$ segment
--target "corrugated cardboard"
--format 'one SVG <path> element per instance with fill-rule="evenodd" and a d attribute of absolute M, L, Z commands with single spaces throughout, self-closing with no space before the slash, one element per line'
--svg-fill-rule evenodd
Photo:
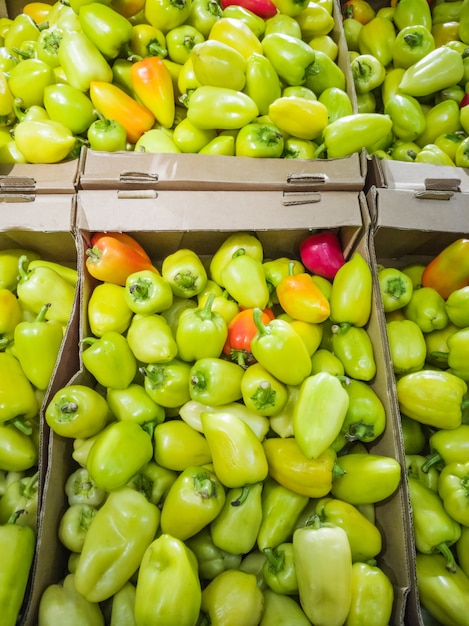
<path fill-rule="evenodd" d="M 439 196 L 421 198 L 412 190 L 381 189 L 372 186 L 367 195 L 367 199 L 373 224 L 371 231 L 370 246 L 371 253 L 375 260 L 374 267 L 378 263 L 388 266 L 401 267 L 412 262 L 427 263 L 449 244 L 461 237 L 467 237 L 469 230 L 469 197 L 463 193 L 453 193 L 449 197 Z M 424 620 L 419 601 L 415 570 L 415 545 L 413 539 L 412 519 L 410 515 L 410 525 L 407 538 L 410 563 L 413 569 L 411 590 L 407 606 L 406 621 L 409 625 L 424 626 Z M 393 389 L 393 394 L 397 400 L 390 355 L 386 358 Z M 384 329 L 383 341 L 387 344 L 387 337 Z"/>
<path fill-rule="evenodd" d="M 355 193 L 308 193 L 289 194 L 282 192 L 188 192 L 166 191 L 129 196 L 115 191 L 80 191 L 78 195 L 77 218 L 77 235 L 81 241 L 81 266 L 92 233 L 105 229 L 121 230 L 135 237 L 158 264 L 167 255 L 182 247 L 191 248 L 204 258 L 210 256 L 231 232 L 243 230 L 255 233 L 262 242 L 266 258 L 284 255 L 297 256 L 301 240 L 315 229 L 331 228 L 339 234 L 347 257 L 357 250 L 370 260 L 368 244 L 369 220 L 364 195 Z M 57 531 L 60 518 L 66 508 L 63 484 L 75 466 L 71 456 L 72 443 L 52 434 L 49 449 L 49 464 L 43 510 L 43 536 L 44 550 L 40 553 L 42 574 L 38 577 L 37 590 L 61 579 L 66 572 L 67 554 L 58 542 Z M 393 583 L 395 596 L 392 625 L 402 624 L 410 582 L 410 570 L 407 553 L 407 495 L 404 481 L 398 491 L 386 501 L 376 505 L 376 519 L 384 538 L 383 549 L 379 562 Z M 371 448 L 375 453 L 393 456 L 403 463 L 402 443 L 397 428 L 396 408 L 386 365 L 386 348 L 382 342 L 382 322 L 375 297 L 371 318 L 367 328 L 373 342 L 378 369 L 373 385 L 385 406 L 388 418 L 385 433 Z M 81 294 L 81 336 L 89 333 L 86 318 L 87 301 L 96 281 L 84 272 Z M 82 367 L 71 380 L 92 384 L 92 380 Z M 34 612 L 26 626 L 34 624 Z"/>
<path fill-rule="evenodd" d="M 34 250 L 44 259 L 64 264 L 71 267 L 77 267 L 77 245 L 73 230 L 73 224 L 75 212 L 75 195 L 50 195 L 35 196 L 31 201 L 20 201 L 16 195 L 2 198 L 0 204 L 0 249 L 21 248 Z M 37 529 L 37 552 L 32 568 L 29 586 L 25 596 L 23 618 L 27 619 L 27 615 L 35 609 L 34 591 L 36 587 L 37 572 L 42 572 L 42 561 L 39 554 L 44 547 L 42 529 L 42 504 L 47 471 L 49 432 L 47 425 L 41 419 L 39 458 L 38 462 L 39 478 L 39 499 Z M 56 389 L 67 381 L 71 372 L 75 371 L 78 365 L 76 346 L 76 337 L 78 328 L 76 315 L 78 302 L 78 288 L 74 312 L 68 324 L 53 377 L 45 394 L 44 406 Z"/>

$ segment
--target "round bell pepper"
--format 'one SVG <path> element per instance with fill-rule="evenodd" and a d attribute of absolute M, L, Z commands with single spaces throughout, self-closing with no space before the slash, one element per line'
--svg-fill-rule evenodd
<path fill-rule="evenodd" d="M 191 55 L 195 77 L 199 81 L 201 85 L 207 85 L 227 88 L 240 91 L 244 88 L 246 80 L 246 59 L 241 53 L 230 45 L 221 41 L 214 39 L 209 39 L 196 45 L 193 49 Z"/>
<path fill-rule="evenodd" d="M 190 298 L 198 294 L 205 288 L 208 278 L 205 268 L 201 260 L 195 252 L 189 249 L 181 249 L 175 252 L 166 256 L 163 261 L 161 269 L 161 274 L 169 283 L 175 296 Z"/>
<path fill-rule="evenodd" d="M 199 129 L 186 117 L 179 122 L 173 129 L 172 138 L 175 144 L 181 152 L 197 153 L 211 141 L 217 137 L 215 129 Z"/>
<path fill-rule="evenodd" d="M 396 3 L 393 15 L 393 19 L 399 31 L 409 25 L 424 24 L 427 28 L 431 28 L 432 20 L 432 16 L 430 6 L 423 0 L 404 0 L 403 4 L 402 2 Z"/>
<path fill-rule="evenodd" d="M 151 460 L 149 463 L 142 467 L 140 471 L 129 481 L 128 486 L 143 494 L 147 500 L 157 506 L 159 506 L 168 493 L 170 487 L 174 482 L 178 476 L 177 472 L 160 466 Z"/>
<path fill-rule="evenodd" d="M 216 0 L 193 0 L 191 1 L 189 14 L 186 20 L 186 24 L 189 24 L 194 27 L 206 38 L 208 37 L 214 22 L 223 16 L 223 10 L 220 5 Z"/>
<path fill-rule="evenodd" d="M 209 273 L 212 280 L 222 287 L 224 287 L 222 276 L 222 272 L 225 266 L 230 262 L 234 255 L 238 250 L 243 249 L 245 253 L 262 262 L 263 260 L 263 248 L 259 239 L 250 233 L 244 232 L 236 232 L 227 236 L 215 252 L 210 261 L 209 268 Z"/>
<path fill-rule="evenodd" d="M 191 2 L 187 0 L 183 0 L 179 2 L 172 2 L 169 0 L 149 0 L 144 7 L 144 15 L 147 22 L 154 27 L 159 29 L 165 34 L 169 31 L 183 24 L 189 15 L 190 11 Z"/>
<path fill-rule="evenodd" d="M 89 142 L 89 147 L 93 150 L 109 152 L 124 151 L 127 146 L 127 135 L 124 126 L 115 120 L 108 119 L 104 118 L 101 114 L 97 113 L 98 117 L 95 121 L 90 124 L 87 131 L 87 138 Z"/>
<path fill-rule="evenodd" d="M 165 415 L 163 407 L 154 402 L 141 384 L 132 383 L 123 389 L 107 388 L 106 399 L 112 414 L 118 421 L 134 421 L 141 425 L 157 424 L 164 421 Z"/>
<path fill-rule="evenodd" d="M 134 316 L 127 331 L 127 339 L 129 347 L 137 360 L 147 364 L 156 363 L 167 363 L 173 360 L 176 356 L 178 352 L 177 344 L 169 326 L 164 317 L 160 314 L 156 314 L 148 315 L 140 315 Z"/>
<path fill-rule="evenodd" d="M 387 313 L 401 308 L 409 303 L 413 292 L 413 284 L 411 278 L 402 271 L 396 268 L 389 267 L 378 270 L 378 278 L 380 291 L 384 312 Z"/>
<path fill-rule="evenodd" d="M 293 598 L 288 595 L 280 594 L 269 588 L 263 590 L 264 604 L 263 618 L 260 623 L 261 626 L 265 626 L 279 619 L 292 626 L 309 626 L 311 623 L 305 614 L 298 602 Z"/>
<path fill-rule="evenodd" d="M 394 42 L 392 54 L 393 67 L 406 69 L 424 57 L 435 49 L 436 45 L 434 37 L 432 33 L 427 27 L 421 24 L 407 26 L 400 30 L 397 34 Z"/>
<path fill-rule="evenodd" d="M 386 412 L 383 403 L 378 395 L 371 386 L 360 380 L 356 379 L 346 378 L 343 387 L 349 399 L 348 408 L 342 425 L 341 432 L 347 441 L 359 441 L 368 442 L 373 441 L 379 437 L 384 431 L 386 423 Z"/>
<path fill-rule="evenodd" d="M 105 491 L 99 488 L 91 477 L 86 467 L 80 467 L 69 475 L 65 483 L 64 491 L 66 495 L 69 507 L 76 505 L 88 505 L 98 509 L 103 504 L 105 497 Z"/>
<path fill-rule="evenodd" d="M 109 417 L 109 408 L 103 396 L 93 389 L 84 385 L 75 384 L 66 386 L 56 391 L 46 408 L 45 415 L 46 422 L 53 431 L 62 437 L 75 438 L 84 438 L 93 436 L 102 430 Z"/>
<path fill-rule="evenodd" d="M 465 286 L 452 292 L 445 301 L 445 306 L 448 317 L 451 323 L 461 328 L 469 327 L 469 286 Z"/>
<path fill-rule="evenodd" d="M 241 388 L 241 382 L 244 372 L 243 368 L 236 363 L 224 360 L 220 357 L 204 357 L 204 358 L 196 360 L 190 368 L 189 379 L 189 392 L 191 400 L 196 400 L 206 404 L 215 406 L 229 403 L 241 399 L 242 395 Z"/>
<path fill-rule="evenodd" d="M 33 440 L 30 436 L 22 432 L 12 424 L 0 424 L 0 470 L 11 472 L 21 472 L 33 468 L 38 460 L 38 452 Z"/>
<path fill-rule="evenodd" d="M 125 300 L 130 310 L 137 314 L 147 314 L 160 313 L 165 310 L 170 308 L 173 302 L 173 292 L 168 282 L 158 273 L 151 270 L 140 270 L 131 274 L 126 278 L 125 289 Z"/>
<path fill-rule="evenodd" d="M 286 34 L 273 32 L 263 37 L 262 44 L 262 53 L 269 59 L 280 78 L 288 85 L 301 85 L 305 83 L 306 77 L 306 71 L 309 65 L 314 62 L 316 54 L 314 50 L 300 38 Z"/>
<path fill-rule="evenodd" d="M 93 335 L 97 337 L 101 337 L 107 332 L 115 331 L 121 333 L 125 332 L 129 326 L 133 316 L 133 312 L 129 308 L 125 300 L 125 288 L 114 283 L 104 282 L 95 286 L 90 296 L 87 308 L 87 316 L 90 329 Z"/>
<path fill-rule="evenodd" d="M 467 526 L 469 517 L 468 496 L 468 463 L 462 463 L 454 462 L 447 465 L 442 469 L 438 482 L 438 493 L 443 502 L 443 506 L 452 519 L 461 524 Z"/>
<path fill-rule="evenodd" d="M 208 614 L 212 626 L 234 626 L 241 623 L 245 626 L 256 626 L 260 621 L 262 616 L 263 600 L 262 592 L 257 585 L 256 577 L 252 574 L 233 569 L 222 572 L 207 585 L 202 592 L 202 599 L 201 608 L 203 613 Z"/>
<path fill-rule="evenodd" d="M 171 408 L 176 408 L 181 406 L 190 400 L 190 380 L 192 368 L 190 364 L 175 358 L 165 363 L 151 363 L 143 369 L 145 390 L 153 401 L 162 407 Z"/>
<path fill-rule="evenodd" d="M 429 144 L 433 144 L 437 138 L 444 133 L 454 133 L 461 130 L 459 110 L 458 104 L 453 99 L 447 99 L 434 104 L 428 111 L 425 116 L 425 121 L 426 125 L 424 130 L 415 141 L 421 147 Z"/>
<path fill-rule="evenodd" d="M 176 471 L 183 471 L 190 466 L 201 466 L 211 462 L 212 458 L 208 442 L 198 431 L 182 420 L 174 419 L 160 424 L 156 426 L 153 433 L 154 447 L 154 459 L 159 466 Z"/>
<path fill-rule="evenodd" d="M 224 487 L 218 478 L 212 471 L 200 466 L 189 466 L 179 474 L 177 478 L 171 486 L 164 500 L 161 512 L 161 531 L 183 541 L 194 536 L 214 520 L 222 509 L 225 501 L 225 492 Z"/>
<path fill-rule="evenodd" d="M 274 123 L 253 122 L 242 127 L 237 134 L 235 141 L 235 155 L 239 156 L 263 158 L 280 158 L 284 150 L 284 138 L 274 114 L 269 116 Z"/>
<path fill-rule="evenodd" d="M 88 530 L 93 519 L 96 514 L 98 509 L 88 504 L 75 504 L 68 507 L 59 521 L 58 536 L 62 544 L 70 551 L 78 553 L 83 549 L 84 541 Z"/>
<path fill-rule="evenodd" d="M 72 626 L 77 626 L 85 621 L 91 626 L 103 626 L 104 622 L 104 616 L 98 604 L 86 600 L 76 589 L 76 579 L 75 574 L 69 573 L 61 584 L 53 584 L 46 587 L 41 597 L 39 607 L 39 624 L 47 626 L 48 624 L 57 623 L 65 620 Z"/>
<path fill-rule="evenodd" d="M 384 17 L 377 15 L 361 27 L 358 37 L 358 45 L 359 53 L 374 56 L 386 68 L 393 60 L 393 54 L 396 38 L 396 30 L 393 22 Z"/>
<path fill-rule="evenodd" d="M 209 38 L 215 40 L 222 42 L 232 47 L 243 55 L 246 60 L 253 53 L 262 54 L 263 49 L 261 43 L 256 35 L 244 21 L 234 18 L 223 16 L 214 23 L 210 31 Z"/>
<path fill-rule="evenodd" d="M 175 338 L 178 348 L 178 356 L 184 361 L 195 361 L 202 358 L 209 357 L 218 357 L 222 350 L 226 340 L 228 332 L 226 322 L 219 313 L 212 311 L 212 304 L 215 297 L 213 293 L 207 300 L 205 304 L 194 309 L 186 309 L 180 316 Z"/>
<path fill-rule="evenodd" d="M 421 329 L 424 333 L 444 328 L 448 322 L 448 317 L 445 308 L 445 302 L 442 296 L 434 289 L 430 287 L 424 287 L 413 291 L 411 299 L 408 304 L 404 307 L 404 313 L 407 319 L 415 322 Z"/>

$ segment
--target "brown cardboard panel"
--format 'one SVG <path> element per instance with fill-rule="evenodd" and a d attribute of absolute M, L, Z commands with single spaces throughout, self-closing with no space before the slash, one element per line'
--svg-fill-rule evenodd
<path fill-rule="evenodd" d="M 53 164 L 0 164 L 0 194 L 10 194 L 14 196 L 24 194 L 41 194 L 45 193 L 60 194 L 69 194 L 74 192 L 78 181 L 78 173 L 79 159 L 74 159 L 69 161 Z"/>
<path fill-rule="evenodd" d="M 415 198 L 415 194 L 411 191 L 372 188 L 367 194 L 367 198 L 375 229 L 370 231 L 372 252 L 376 262 L 385 265 L 400 267 L 412 262 L 427 263 L 445 247 L 460 237 L 467 237 L 469 232 L 469 204 L 465 193 L 457 193 L 448 200 L 428 199 L 424 200 Z M 412 584 L 408 600 L 406 614 L 406 624 L 425 626 L 419 602 L 415 571 L 415 545 L 413 539 L 412 515 L 406 539 L 410 565 L 413 569 L 411 573 Z M 389 355 L 386 361 L 388 365 L 392 392 L 397 401 L 394 385 L 394 376 Z M 387 338 L 384 328 L 383 343 L 387 346 Z"/>
<path fill-rule="evenodd" d="M 364 176 L 361 155 L 355 154 L 343 159 L 332 160 L 274 159 L 264 159 L 194 154 L 159 154 L 132 152 L 103 153 L 87 149 L 83 151 L 79 181 L 79 189 L 173 189 L 188 190 L 192 189 L 261 190 L 273 189 L 292 190 L 320 190 L 324 189 L 361 190 L 364 184 Z"/>

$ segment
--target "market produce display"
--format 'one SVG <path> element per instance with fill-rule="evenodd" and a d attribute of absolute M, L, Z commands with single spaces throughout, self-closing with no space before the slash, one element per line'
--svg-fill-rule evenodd
<path fill-rule="evenodd" d="M 1 339 L 0 362 L 0 542 L 2 553 L 0 565 L 0 602 L 2 623 L 8 626 L 15 626 L 23 602 L 35 553 L 38 509 L 40 438 L 40 409 L 52 378 L 72 309 L 78 277 L 76 269 L 42 259 L 34 250 L 10 248 L 0 251 L 0 335 Z"/>
<path fill-rule="evenodd" d="M 81 340 L 82 372 L 52 396 L 44 414 L 54 436 L 70 441 L 70 472 L 65 486 L 63 515 L 58 524 L 58 538 L 69 554 L 68 566 L 42 594 L 39 610 L 39 626 L 67 621 L 94 624 L 270 624 L 280 616 L 290 624 L 389 624 L 395 596 L 392 578 L 379 564 L 386 537 L 375 523 L 374 507 L 396 495 L 403 471 L 397 459 L 368 448 L 383 435 L 389 415 L 373 387 L 374 351 L 367 330 L 372 308 L 372 270 L 358 250 L 345 259 L 337 236 L 331 231 L 311 234 L 293 257 L 266 258 L 261 240 L 247 232 L 231 232 L 208 259 L 185 247 L 158 259 L 151 258 L 131 234 L 94 233 L 87 244 L 85 280 L 91 288 L 83 309 L 91 334 Z M 105 287 L 105 297 L 95 297 Z"/>
<path fill-rule="evenodd" d="M 463 167 L 467 167 L 469 162 L 468 83 L 469 76 L 467 63 L 469 4 L 463 1 L 428 2 L 424 0 L 395 0 L 379 7 L 364 0 L 349 0 L 342 4 L 344 34 L 350 54 L 350 61 L 359 112 L 388 115 L 392 122 L 392 130 L 373 152 L 377 158 Z"/>
<path fill-rule="evenodd" d="M 469 245 L 468 239 L 456 239 L 425 265 L 418 263 L 398 268 L 383 267 L 379 272 L 383 305 L 386 316 L 392 363 L 396 377 L 397 397 L 401 414 L 416 552 L 418 590 L 423 608 L 442 625 L 462 625 L 466 623 L 469 598 L 469 572 L 467 559 L 468 497 L 468 409 L 469 353 L 467 349 L 469 280 L 467 268 Z"/>
<path fill-rule="evenodd" d="M 49 6 L 34 2 L 26 4 L 16 18 L 2 18 L 1 113 L 3 125 L 0 144 L 0 163 L 55 163 L 77 157 L 83 145 L 98 151 L 140 151 L 156 153 L 195 153 L 266 158 L 329 158 L 347 156 L 373 146 L 389 134 L 392 125 L 389 116 L 355 113 L 352 85 L 348 84 L 343 65 L 347 63 L 339 10 L 331 0 L 316 3 L 266 0 L 235 3 L 184 0 L 176 5 L 168 1 L 128 2 L 90 2 L 80 0 L 65 4 L 59 1 Z"/>

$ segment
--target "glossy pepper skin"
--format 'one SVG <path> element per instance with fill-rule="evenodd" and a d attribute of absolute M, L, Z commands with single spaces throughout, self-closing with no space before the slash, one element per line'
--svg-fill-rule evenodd
<path fill-rule="evenodd" d="M 69 573 L 65 578 L 63 583 L 49 585 L 45 590 L 41 597 L 39 608 L 38 623 L 41 626 L 51 626 L 55 623 L 59 623 L 65 621 L 72 626 L 77 626 L 85 622 L 91 626 L 104 626 L 104 617 L 98 604 L 88 601 L 77 591 L 75 582 L 76 578 L 74 574 Z"/>
<path fill-rule="evenodd" d="M 98 339 L 92 337 L 86 338 L 82 341 L 87 346 L 82 353 L 82 357 L 83 363 L 88 371 L 93 375 L 100 384 L 107 388 L 122 389 L 128 387 L 133 380 L 137 372 L 137 362 L 125 337 L 121 334 L 114 331 L 110 331 L 102 336 Z"/>
<path fill-rule="evenodd" d="M 222 280 L 225 288 L 233 299 L 245 308 L 256 308 L 265 309 L 269 302 L 269 292 L 264 271 L 261 261 L 246 253 L 245 249 L 239 248 L 233 255 L 231 259 L 222 270 Z"/>
<path fill-rule="evenodd" d="M 438 492 L 443 502 L 444 507 L 447 513 L 457 522 L 467 527 L 469 521 L 468 496 L 467 488 L 468 482 L 468 467 L 467 463 L 459 462 L 447 464 L 441 471 L 438 486 Z"/>
<path fill-rule="evenodd" d="M 223 269 L 229 262 L 238 250 L 243 249 L 245 253 L 257 259 L 261 262 L 263 261 L 263 246 L 259 239 L 253 235 L 247 232 L 236 232 L 227 236 L 215 252 L 210 261 L 209 268 L 210 278 L 223 288 L 224 286 L 222 275 Z"/>
<path fill-rule="evenodd" d="M 219 574 L 228 569 L 237 569 L 241 563 L 242 558 L 242 554 L 233 554 L 220 549 L 213 542 L 209 527 L 206 527 L 198 533 L 186 541 L 186 545 L 193 551 L 197 559 L 199 567 L 199 575 L 204 580 L 212 580 Z"/>
<path fill-rule="evenodd" d="M 213 626 L 235 626 L 242 623 L 246 626 L 254 626 L 259 623 L 262 615 L 263 599 L 262 593 L 257 584 L 256 575 L 234 569 L 224 571 L 209 583 L 202 593 L 202 602 L 201 606 L 202 612 L 208 615 Z"/>
<path fill-rule="evenodd" d="M 238 416 L 228 411 L 224 412 L 204 412 L 201 417 L 204 435 L 207 439 L 212 455 L 214 470 L 222 483 L 229 488 L 240 487 L 248 483 L 262 481 L 266 478 L 268 471 L 267 461 L 262 443 L 248 425 Z"/>
<path fill-rule="evenodd" d="M 413 419 L 436 428 L 452 429 L 461 425 L 463 397 L 467 391 L 467 384 L 461 379 L 447 371 L 427 370 L 423 370 L 403 375 L 397 382 L 397 396 L 401 412 Z"/>
<path fill-rule="evenodd" d="M 6 352 L 0 352 L 0 424 L 16 420 L 30 420 L 35 416 L 39 408 L 38 402 L 32 385 L 25 375 L 18 360 L 13 356 Z"/>
<path fill-rule="evenodd" d="M 190 362 L 207 357 L 218 357 L 222 351 L 226 341 L 228 332 L 227 325 L 221 314 L 213 311 L 212 306 L 215 296 L 214 293 L 206 299 L 205 305 L 192 309 L 186 309 L 180 316 L 175 338 L 178 345 L 178 355 L 182 360 Z"/>
<path fill-rule="evenodd" d="M 368 561 L 378 556 L 382 548 L 382 539 L 381 534 L 377 527 L 364 516 L 354 505 L 339 499 L 325 496 L 318 501 L 315 507 L 315 512 L 323 523 L 336 525 L 342 528 L 347 534 L 351 550 L 352 562 Z"/>
<path fill-rule="evenodd" d="M 136 623 L 140 626 L 144 626 L 156 623 L 162 620 L 169 626 L 195 626 L 199 615 L 201 602 L 201 591 L 196 558 L 190 549 L 179 539 L 170 535 L 163 533 L 150 544 L 144 554 L 140 565 L 136 587 L 135 610 Z"/>
<path fill-rule="evenodd" d="M 190 466 L 181 472 L 170 488 L 164 501 L 161 513 L 161 528 L 163 532 L 183 541 L 195 535 L 217 517 L 224 505 L 226 496 L 224 487 L 216 475 L 211 471 L 201 466 Z"/>
<path fill-rule="evenodd" d="M 448 318 L 443 297 L 432 287 L 423 287 L 414 291 L 411 299 L 404 309 L 404 313 L 407 318 L 413 321 L 421 328 L 422 332 L 429 332 L 444 328 L 448 322 Z"/>
<path fill-rule="evenodd" d="M 397 460 L 391 457 L 366 453 L 348 453 L 337 458 L 337 465 L 344 473 L 338 473 L 334 477 L 331 492 L 334 497 L 341 499 L 352 504 L 376 503 L 392 495 L 397 489 L 401 479 L 401 468 Z M 366 475 L 367 480 L 363 480 Z"/>
<path fill-rule="evenodd" d="M 343 387 L 348 396 L 349 401 L 348 406 L 342 426 L 341 432 L 347 441 L 357 441 L 368 442 L 373 441 L 379 437 L 384 431 L 386 423 L 386 413 L 384 405 L 377 393 L 370 385 L 363 381 L 347 378 L 343 382 Z"/>
<path fill-rule="evenodd" d="M 162 265 L 161 272 L 162 276 L 168 281 L 173 291 L 174 296 L 190 298 L 201 293 L 206 286 L 208 278 L 207 273 L 199 256 L 193 251 L 189 249 L 180 249 L 175 252 L 165 257 Z"/>
<path fill-rule="evenodd" d="M 147 548 L 155 536 L 160 516 L 158 508 L 147 501 L 144 495 L 125 487 L 111 493 L 98 511 L 86 536 L 84 545 L 77 566 L 75 577 L 76 589 L 91 602 L 100 602 L 110 597 L 126 583 L 137 569 Z M 110 552 L 106 545 L 113 547 Z"/>
<path fill-rule="evenodd" d="M 299 335 L 287 321 L 279 319 L 275 319 L 265 324 L 261 320 L 262 309 L 255 308 L 254 318 L 258 331 L 251 342 L 251 348 L 254 358 L 265 367 L 265 369 L 285 384 L 296 385 L 301 384 L 311 371 L 311 363 L 307 348 Z"/>
<path fill-rule="evenodd" d="M 83 32 L 90 41 L 96 46 L 106 59 L 114 59 L 118 57 L 125 45 L 129 44 L 132 38 L 133 30 L 131 22 L 113 8 L 101 2 L 91 2 L 80 7 L 79 12 L 79 21 Z"/>
<path fill-rule="evenodd" d="M 296 441 L 305 456 L 310 459 L 316 459 L 328 449 L 332 444 L 342 429 L 349 405 L 349 397 L 339 379 L 325 372 L 321 372 L 307 377 L 301 386 L 299 394 L 293 413 L 293 427 Z"/>
<path fill-rule="evenodd" d="M 60 64 L 64 71 L 69 84 L 85 93 L 89 90 L 92 81 L 98 81 L 111 82 L 113 77 L 111 67 L 99 50 L 86 36 L 83 32 L 77 30 L 73 31 L 64 31 L 58 53 Z"/>
<path fill-rule="evenodd" d="M 425 471 L 429 471 L 432 466 L 440 468 L 446 464 L 450 464 L 456 462 L 463 462 L 469 449 L 469 424 L 462 424 L 455 429 L 441 429 L 431 434 L 428 441 L 430 449 L 430 453 L 424 466 Z"/>
<path fill-rule="evenodd" d="M 130 72 L 130 76 L 133 92 L 146 107 L 152 112 L 159 124 L 166 128 L 172 128 L 175 117 L 175 100 L 173 83 L 168 69 L 161 58 L 157 56 L 151 56 L 143 59 L 132 64 Z"/>
<path fill-rule="evenodd" d="M 463 77 L 464 73 L 463 61 L 461 55 L 454 50 L 446 46 L 442 46 L 430 52 L 406 70 L 400 83 L 399 88 L 403 93 L 416 97 L 420 97 L 432 94 L 445 88 L 459 83 Z"/>
<path fill-rule="evenodd" d="M 87 309 L 88 321 L 92 334 L 97 337 L 101 337 L 107 332 L 113 331 L 122 333 L 127 331 L 133 317 L 133 313 L 126 303 L 125 292 L 125 288 L 121 285 L 105 281 L 95 286 L 90 296 Z"/>
<path fill-rule="evenodd" d="M 405 374 L 414 371 L 418 371 L 422 369 L 427 355 L 427 348 L 424 335 L 419 326 L 414 321 L 407 319 L 402 320 L 394 320 L 387 322 L 386 327 L 391 355 L 391 360 L 395 374 Z"/>
<path fill-rule="evenodd" d="M 312 323 L 320 323 L 324 321 L 329 317 L 330 311 L 329 301 L 313 281 L 310 274 L 306 273 L 293 273 L 293 263 L 292 266 L 292 272 L 280 281 L 276 288 L 276 293 L 280 304 L 285 312 L 295 319 Z"/>
<path fill-rule="evenodd" d="M 422 275 L 422 284 L 426 287 L 431 287 L 437 290 L 440 295 L 445 299 L 455 290 L 469 285 L 469 270 L 467 249 L 469 249 L 469 239 L 460 238 L 448 245 L 431 261 L 427 265 Z"/>
<path fill-rule="evenodd" d="M 311 623 L 296 600 L 287 595 L 278 593 L 268 588 L 263 590 L 264 604 L 264 609 L 262 621 L 260 623 L 261 626 L 267 626 L 277 620 L 283 620 L 283 623 L 293 626 L 310 626 Z"/>
<path fill-rule="evenodd" d="M 394 596 L 394 590 L 391 581 L 381 568 L 372 562 L 355 562 L 352 567 L 352 599 L 349 613 L 345 622 L 345 626 L 357 626 L 364 623 L 372 623 L 378 626 L 386 626 L 391 618 Z"/>
<path fill-rule="evenodd" d="M 274 437 L 264 439 L 263 445 L 268 464 L 269 474 L 281 485 L 301 495 L 313 498 L 323 497 L 331 490 L 336 453 L 332 448 L 328 448 L 325 452 L 316 459 L 308 459 L 302 452 L 294 438 L 290 437 L 284 438 Z"/>
<path fill-rule="evenodd" d="M 156 426 L 153 433 L 154 447 L 154 459 L 161 466 L 176 471 L 182 471 L 189 466 L 198 465 L 203 465 L 211 462 L 211 453 L 207 441 L 200 433 L 185 422 L 181 420 L 174 419 L 167 421 Z"/>
<path fill-rule="evenodd" d="M 246 554 L 254 548 L 262 519 L 262 508 L 261 499 L 263 487 L 263 483 L 255 483 L 231 489 L 227 492 L 224 505 L 218 516 L 210 523 L 210 531 L 214 545 L 231 554 Z"/>
<path fill-rule="evenodd" d="M 109 409 L 106 401 L 101 394 L 90 387 L 83 385 L 67 385 L 56 392 L 46 408 L 45 418 L 50 428 L 60 436 L 72 438 L 86 438 L 97 434 L 105 425 L 109 416 Z"/>
<path fill-rule="evenodd" d="M 17 471 L 20 472 L 31 468 L 37 463 L 38 457 L 37 449 L 32 438 L 28 434 L 21 432 L 18 428 L 11 424 L 0 425 L 0 470 L 4 471 L 13 472 Z"/>
<path fill-rule="evenodd" d="M 355 113 L 357 114 L 347 115 L 342 117 L 329 124 L 324 130 L 323 135 L 323 142 L 316 152 L 316 157 L 320 158 L 325 153 L 328 158 L 343 158 L 352 154 L 359 152 L 363 149 L 375 144 L 388 136 L 392 128 L 392 121 L 389 116 L 375 113 Z"/>
<path fill-rule="evenodd" d="M 35 552 L 36 539 L 34 531 L 31 527 L 16 525 L 16 520 L 19 514 L 17 512 L 7 523 L 0 526 L 0 544 L 2 551 L 2 565 L 0 569 L 0 606 L 2 614 L 2 622 L 7 626 L 15 626 L 23 601 Z"/>
<path fill-rule="evenodd" d="M 338 526 L 323 525 L 318 517 L 314 517 L 309 525 L 298 528 L 293 535 L 293 544 L 299 590 L 300 603 L 307 616 L 313 624 L 323 624 L 338 625 L 344 623 L 351 605 L 351 590 L 352 562 L 350 546 L 346 532 Z M 315 564 L 312 568 L 311 563 Z"/>
<path fill-rule="evenodd" d="M 372 296 L 372 280 L 370 267 L 362 255 L 357 252 L 337 271 L 333 281 L 330 298 L 331 318 L 335 324 L 352 324 L 358 327 L 364 327 L 370 317 Z"/>
<path fill-rule="evenodd" d="M 376 373 L 376 363 L 373 345 L 370 336 L 364 327 L 351 326 L 342 331 L 338 325 L 333 326 L 332 342 L 333 352 L 339 359 L 343 365 L 346 375 L 352 378 L 364 381 L 371 381 Z"/>
<path fill-rule="evenodd" d="M 338 270 L 345 262 L 342 250 L 342 247 L 337 235 L 332 231 L 326 231 L 310 235 L 300 243 L 300 252 L 301 260 L 305 267 L 313 274 L 321 276 L 330 280 L 333 280 Z"/>
<path fill-rule="evenodd" d="M 469 579 L 460 567 L 456 566 L 455 572 L 448 571 L 444 556 L 437 554 L 417 554 L 416 561 L 417 580 L 419 591 L 419 595 L 423 604 L 434 618 L 446 624 L 453 626 L 463 626 L 468 607 Z"/>

